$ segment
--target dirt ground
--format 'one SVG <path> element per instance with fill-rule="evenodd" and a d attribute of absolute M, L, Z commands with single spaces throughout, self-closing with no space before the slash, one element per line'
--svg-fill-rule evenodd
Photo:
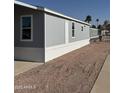
<path fill-rule="evenodd" d="M 92 43 L 86 46 L 69 53 L 62 56 L 47 63 L 43 65 L 41 65 L 28 71 L 23 73 L 16 76 L 15 77 L 15 93 L 90 93 L 91 90 L 97 78 L 105 60 L 109 52 L 109 42 L 104 42 L 104 41 L 102 42 L 98 42 Z"/>

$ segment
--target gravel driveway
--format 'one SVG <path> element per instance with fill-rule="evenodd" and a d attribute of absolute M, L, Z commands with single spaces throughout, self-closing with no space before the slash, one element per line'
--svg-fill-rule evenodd
<path fill-rule="evenodd" d="M 15 76 L 15 93 L 89 93 L 93 86 L 97 77 L 98 76 L 101 69 L 105 60 L 105 59 L 109 52 L 109 42 L 98 42 L 94 43 L 91 43 L 91 44 L 81 48 L 69 53 L 64 55 L 45 64 L 32 69 L 24 73 Z"/>

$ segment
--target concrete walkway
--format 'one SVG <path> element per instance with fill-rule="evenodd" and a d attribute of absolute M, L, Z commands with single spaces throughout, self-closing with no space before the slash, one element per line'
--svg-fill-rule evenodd
<path fill-rule="evenodd" d="M 44 63 L 31 62 L 19 61 L 15 61 L 14 66 L 14 74 L 15 76 L 19 74 L 29 70 L 35 67 L 43 64 Z"/>
<path fill-rule="evenodd" d="M 110 55 L 109 55 L 106 60 L 100 73 L 98 77 L 92 90 L 91 89 L 91 93 L 110 93 Z"/>

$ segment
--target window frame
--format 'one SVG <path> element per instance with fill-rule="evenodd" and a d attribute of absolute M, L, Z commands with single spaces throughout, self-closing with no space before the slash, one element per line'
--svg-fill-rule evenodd
<path fill-rule="evenodd" d="M 20 41 L 33 41 L 33 15 L 23 15 L 21 16 L 20 17 Z M 23 39 L 22 33 L 24 28 L 21 26 L 23 25 L 22 22 L 23 17 L 30 17 L 31 19 L 31 28 L 30 26 L 31 32 L 31 39 Z"/>
<path fill-rule="evenodd" d="M 81 30 L 83 33 L 84 30 L 84 26 L 81 26 Z"/>
<path fill-rule="evenodd" d="M 72 38 L 77 38 L 75 36 L 75 24 L 76 23 L 72 22 L 72 36 L 71 34 Z M 74 27 L 73 28 L 73 26 L 74 26 Z M 74 34 L 74 37 L 73 35 Z M 73 32 L 74 32 L 74 33 L 73 33 Z"/>

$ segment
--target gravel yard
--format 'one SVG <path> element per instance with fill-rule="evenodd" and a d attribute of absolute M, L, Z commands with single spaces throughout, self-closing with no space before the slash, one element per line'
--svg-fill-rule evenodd
<path fill-rule="evenodd" d="M 86 46 L 69 53 L 62 56 L 51 61 L 47 63 L 34 68 L 28 71 L 15 76 L 15 93 L 89 93 L 92 88 L 99 73 L 109 52 L 110 48 L 109 47 L 109 42 L 104 42 L 98 42 L 92 43 Z"/>

